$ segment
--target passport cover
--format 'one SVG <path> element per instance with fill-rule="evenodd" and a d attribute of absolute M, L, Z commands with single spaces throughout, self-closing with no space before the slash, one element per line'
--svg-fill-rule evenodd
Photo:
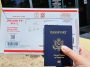
<path fill-rule="evenodd" d="M 58 67 L 71 66 L 73 65 L 73 61 L 67 56 L 64 54 L 63 53 L 60 49 L 61 45 L 65 45 L 72 49 L 72 26 L 62 25 L 45 25 L 44 28 L 44 66 L 54 66 Z"/>

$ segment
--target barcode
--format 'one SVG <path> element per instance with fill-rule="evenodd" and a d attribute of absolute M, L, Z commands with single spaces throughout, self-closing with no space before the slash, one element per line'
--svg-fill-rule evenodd
<path fill-rule="evenodd" d="M 19 44 L 19 42 L 7 42 L 7 46 L 18 46 Z"/>
<path fill-rule="evenodd" d="M 11 37 L 11 39 L 15 39 L 15 35 L 10 35 Z"/>

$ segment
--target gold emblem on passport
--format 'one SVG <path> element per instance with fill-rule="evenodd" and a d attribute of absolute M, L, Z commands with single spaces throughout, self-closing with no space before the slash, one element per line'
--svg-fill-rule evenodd
<path fill-rule="evenodd" d="M 53 49 L 56 50 L 60 51 L 62 45 L 64 45 L 64 41 L 59 38 L 58 37 L 55 41 L 54 39 Z"/>

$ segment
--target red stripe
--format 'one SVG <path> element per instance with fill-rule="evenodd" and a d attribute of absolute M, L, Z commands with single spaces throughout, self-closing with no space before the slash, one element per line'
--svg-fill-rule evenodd
<path fill-rule="evenodd" d="M 78 12 L 78 10 L 5 10 L 5 9 L 2 11 L 7 12 Z"/>
<path fill-rule="evenodd" d="M 4 50 L 4 52 L 38 52 L 36 53 L 40 52 L 41 53 L 45 51 L 41 50 Z"/>

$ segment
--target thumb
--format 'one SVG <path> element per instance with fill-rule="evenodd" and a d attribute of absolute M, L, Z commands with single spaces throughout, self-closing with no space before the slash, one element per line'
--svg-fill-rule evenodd
<path fill-rule="evenodd" d="M 62 50 L 64 54 L 71 58 L 76 64 L 84 64 L 85 63 L 85 59 L 81 56 L 72 51 L 71 49 L 66 46 L 61 46 L 61 50 Z"/>

